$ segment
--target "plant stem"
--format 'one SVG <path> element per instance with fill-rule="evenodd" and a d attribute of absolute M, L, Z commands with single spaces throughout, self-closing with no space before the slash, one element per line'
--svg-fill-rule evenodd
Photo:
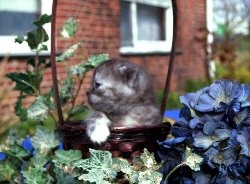
<path fill-rule="evenodd" d="M 186 162 L 183 162 L 178 165 L 173 169 L 169 172 L 164 181 L 164 184 L 166 184 L 168 180 L 168 179 L 170 176 L 172 174 L 179 168 L 184 165 L 186 165 Z"/>
<path fill-rule="evenodd" d="M 72 94 L 72 100 L 73 98 L 72 103 L 70 110 L 68 111 L 69 113 L 67 114 L 70 114 L 74 107 L 76 102 L 76 100 L 78 96 L 83 83 L 83 80 L 85 75 L 81 76 L 80 75 L 79 84 L 77 90 L 74 96 Z M 67 119 L 67 121 L 69 117 L 68 115 Z"/>
<path fill-rule="evenodd" d="M 39 65 L 39 53 L 40 52 L 36 51 L 35 64 L 35 69 L 37 77 L 37 83 L 38 95 L 40 95 L 40 80 Z"/>
<path fill-rule="evenodd" d="M 6 176 L 4 174 L 0 173 L 0 177 L 1 176 L 11 184 L 12 184 L 12 181 Z"/>
<path fill-rule="evenodd" d="M 57 122 L 56 118 L 55 117 L 49 109 L 48 112 L 52 119 L 56 122 Z"/>

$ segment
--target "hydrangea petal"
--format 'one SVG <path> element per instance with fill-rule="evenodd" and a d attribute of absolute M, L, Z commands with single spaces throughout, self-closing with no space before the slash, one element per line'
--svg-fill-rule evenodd
<path fill-rule="evenodd" d="M 200 112 L 210 112 L 214 111 L 215 107 L 215 102 L 214 100 L 209 94 L 205 93 L 201 95 L 200 96 L 200 97 L 197 103 L 194 108 L 196 108 L 194 109 Z"/>
<path fill-rule="evenodd" d="M 212 135 L 214 131 L 217 127 L 217 126 L 216 122 L 213 121 L 209 121 L 205 123 L 203 127 L 203 132 L 207 135 Z"/>
<path fill-rule="evenodd" d="M 200 122 L 199 118 L 195 118 L 191 120 L 190 121 L 189 125 L 191 129 L 194 129 L 199 122 Z"/>
<path fill-rule="evenodd" d="M 194 137 L 194 143 L 193 143 L 195 147 L 197 147 L 205 149 L 209 148 L 213 143 L 215 141 L 211 139 L 211 137 L 204 134 L 200 132 Z"/>
<path fill-rule="evenodd" d="M 237 95 L 237 96 L 240 102 L 241 101 L 242 102 L 247 100 L 249 95 L 250 95 L 250 87 L 246 84 L 241 84 L 240 87 L 239 91 Z"/>
<path fill-rule="evenodd" d="M 241 154 L 243 154 L 249 157 L 250 157 L 250 127 L 244 127 L 242 131 L 238 133 L 237 138 L 237 139 L 241 146 Z"/>
<path fill-rule="evenodd" d="M 219 140 L 224 140 L 230 137 L 231 133 L 231 130 L 225 129 L 217 129 L 213 132 L 215 133 L 213 134 L 217 136 Z"/>

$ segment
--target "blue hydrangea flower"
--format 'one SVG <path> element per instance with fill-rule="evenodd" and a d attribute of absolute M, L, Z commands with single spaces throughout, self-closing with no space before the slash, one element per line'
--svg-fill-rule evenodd
<path fill-rule="evenodd" d="M 200 90 L 195 93 L 190 93 L 180 97 L 180 102 L 189 107 L 191 112 L 192 112 L 193 117 L 196 116 L 197 112 L 207 113 L 210 112 L 215 112 L 219 113 L 224 112 L 226 111 L 233 101 L 237 101 L 237 103 L 242 103 L 240 102 L 246 101 L 250 93 L 250 88 L 245 84 L 241 84 L 241 85 L 235 81 L 233 82 L 226 80 L 218 80 L 209 86 Z M 233 108 L 236 109 L 238 108 Z"/>
<path fill-rule="evenodd" d="M 249 157 L 250 157 L 250 127 L 244 127 L 243 130 L 238 133 L 237 138 L 238 141 L 241 147 L 241 151 L 240 153 Z"/>
<path fill-rule="evenodd" d="M 188 170 L 185 166 L 172 179 L 173 183 L 177 181 L 175 177 L 184 176 L 183 173 L 193 173 L 186 178 L 195 183 L 215 183 L 219 184 L 230 183 L 250 183 L 250 102 L 249 98 L 250 94 L 250 89 L 248 85 L 244 84 L 240 84 L 236 81 L 232 82 L 227 80 L 220 80 L 194 93 L 189 93 L 179 98 L 184 107 L 180 110 L 180 120 L 173 125 L 171 129 L 171 133 L 175 138 L 159 143 L 160 147 L 160 157 L 165 159 L 163 174 L 169 173 L 172 168 L 182 161 L 180 158 L 183 154 L 185 145 L 192 149 L 195 153 L 203 157 L 203 162 L 201 166 L 201 170 L 197 172 Z M 184 181 L 182 177 L 182 182 Z"/>
<path fill-rule="evenodd" d="M 193 138 L 194 141 L 193 144 L 196 147 L 206 149 L 213 145 L 213 146 L 217 146 L 216 142 L 217 143 L 221 141 L 229 138 L 231 134 L 231 131 L 227 129 L 215 129 L 211 135 L 206 135 L 205 133 L 201 132 L 197 133 Z"/>

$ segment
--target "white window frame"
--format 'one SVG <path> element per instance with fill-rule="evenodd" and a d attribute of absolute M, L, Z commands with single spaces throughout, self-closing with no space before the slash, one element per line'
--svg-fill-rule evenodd
<path fill-rule="evenodd" d="M 0 55 L 15 56 L 21 56 L 32 55 L 35 53 L 31 51 L 27 43 L 25 42 L 21 43 L 23 44 L 15 43 L 15 38 L 19 35 L 12 35 L 10 36 L 0 36 Z M 46 14 L 51 15 L 52 11 L 52 0 L 41 0 L 41 14 Z M 44 29 L 45 29 L 50 39 L 51 31 L 51 24 L 49 23 L 44 25 Z M 47 45 L 48 49 L 48 51 L 44 51 L 41 53 L 45 55 L 50 53 L 51 47 L 49 42 L 48 40 L 45 44 Z"/>
<path fill-rule="evenodd" d="M 130 10 L 131 14 L 132 32 L 132 46 L 121 46 L 120 49 L 120 53 L 123 54 L 137 54 L 158 53 L 167 53 L 171 51 L 172 40 L 173 34 L 173 21 L 172 4 L 170 0 L 123 0 L 121 1 L 126 1 L 131 3 Z M 137 3 L 139 3 L 157 7 L 164 8 L 165 18 L 165 40 L 155 41 L 144 41 L 138 40 L 137 35 L 138 28 L 137 27 Z"/>

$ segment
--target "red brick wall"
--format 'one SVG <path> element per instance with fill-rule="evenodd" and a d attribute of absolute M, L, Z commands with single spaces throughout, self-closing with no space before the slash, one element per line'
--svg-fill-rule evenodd
<path fill-rule="evenodd" d="M 111 57 L 122 58 L 134 62 L 143 66 L 152 75 L 157 89 L 165 87 L 164 86 L 167 70 L 167 66 L 169 58 L 169 54 L 155 55 L 130 55 L 123 56 L 119 54 L 120 39 L 120 0 L 114 0 L 58 0 L 57 25 L 58 29 L 69 17 L 74 17 L 80 20 L 80 26 L 75 39 L 83 43 L 84 47 L 78 51 L 76 56 L 69 63 L 78 63 L 83 61 L 83 56 L 99 53 L 109 53 Z M 200 34 L 199 29 L 206 27 L 206 0 L 187 0 L 189 1 L 178 0 L 178 29 L 177 48 L 180 52 L 175 59 L 174 74 L 172 78 L 171 89 L 174 90 L 182 90 L 186 79 L 198 79 L 206 77 L 206 63 L 205 40 L 201 41 L 196 37 Z M 20 71 L 25 70 L 25 64 L 22 59 L 11 58 L 7 71 Z M 59 28 L 58 33 L 57 42 L 58 50 L 62 51 L 66 49 L 75 42 L 73 39 L 69 40 L 63 40 L 59 35 Z M 44 81 L 42 85 L 45 92 L 51 84 L 51 76 L 50 71 L 46 71 Z M 79 101 L 86 100 L 84 93 L 85 90 L 88 86 L 91 79 L 91 74 L 88 74 L 85 81 Z M 67 76 L 63 65 L 58 65 L 58 75 L 59 81 Z M 17 96 L 17 92 L 13 93 L 13 97 Z"/>
<path fill-rule="evenodd" d="M 119 54 L 120 38 L 120 0 L 115 0 L 111 1 L 107 0 L 98 1 L 90 0 L 74 0 L 70 1 L 64 0 L 60 0 L 58 8 L 58 28 L 67 20 L 67 18 L 72 16 L 80 20 L 80 29 L 77 34 L 77 40 L 84 42 L 84 49 L 87 54 L 93 54 L 107 52 L 112 57 L 122 58 L 139 64 L 146 68 L 154 78 L 155 85 L 158 89 L 164 87 L 167 70 L 167 66 L 169 58 L 169 54 L 157 55 L 130 55 L 123 56 Z M 206 75 L 206 65 L 205 40 L 202 42 L 196 38 L 199 33 L 200 28 L 206 28 L 206 0 L 191 0 L 187 1 L 179 0 L 178 3 L 178 31 L 177 48 L 180 52 L 175 59 L 174 74 L 172 79 L 171 90 L 182 90 L 187 79 L 195 79 L 204 78 Z M 58 45 L 60 50 L 63 50 L 74 42 L 60 40 L 59 38 Z M 76 61 L 81 61 L 80 57 L 81 53 L 80 52 Z M 91 79 L 87 79 L 88 82 Z"/>

